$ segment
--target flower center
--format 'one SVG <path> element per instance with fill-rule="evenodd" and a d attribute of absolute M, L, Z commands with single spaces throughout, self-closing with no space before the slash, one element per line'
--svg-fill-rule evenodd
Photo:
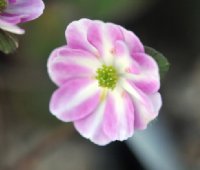
<path fill-rule="evenodd" d="M 118 80 L 118 75 L 116 69 L 112 66 L 108 66 L 104 65 L 100 68 L 98 68 L 96 72 L 97 72 L 97 76 L 95 77 L 98 81 L 100 87 L 105 87 L 113 90 L 115 87 Z"/>
<path fill-rule="evenodd" d="M 4 11 L 8 4 L 7 0 L 0 0 L 0 13 L 2 13 Z"/>

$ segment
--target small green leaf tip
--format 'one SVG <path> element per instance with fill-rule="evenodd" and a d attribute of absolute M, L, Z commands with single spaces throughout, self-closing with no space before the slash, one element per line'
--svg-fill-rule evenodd
<path fill-rule="evenodd" d="M 3 11 L 7 6 L 8 3 L 7 0 L 0 0 L 0 13 L 3 12 Z"/>
<path fill-rule="evenodd" d="M 9 54 L 14 52 L 18 47 L 18 42 L 16 38 L 15 39 L 14 35 L 11 34 L 2 30 L 0 30 L 0 51 L 6 54 Z"/>
<path fill-rule="evenodd" d="M 165 56 L 161 53 L 150 47 L 146 46 L 145 47 L 145 52 L 153 58 L 155 58 L 153 59 L 157 62 L 159 69 L 160 77 L 163 78 L 168 71 L 169 70 L 170 64 Z"/>

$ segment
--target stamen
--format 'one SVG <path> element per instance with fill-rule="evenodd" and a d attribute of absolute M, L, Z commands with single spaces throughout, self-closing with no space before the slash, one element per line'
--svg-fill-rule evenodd
<path fill-rule="evenodd" d="M 97 72 L 97 74 L 96 78 L 98 81 L 100 87 L 105 87 L 113 90 L 115 87 L 118 80 L 118 75 L 116 69 L 112 66 L 108 66 L 104 65 L 100 68 L 98 68 L 96 72 Z"/>

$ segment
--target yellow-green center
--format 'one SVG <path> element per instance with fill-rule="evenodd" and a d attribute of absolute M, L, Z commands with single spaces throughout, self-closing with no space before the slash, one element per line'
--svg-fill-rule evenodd
<path fill-rule="evenodd" d="M 105 87 L 113 90 L 115 87 L 118 80 L 118 74 L 116 70 L 113 66 L 109 66 L 103 65 L 102 67 L 97 69 L 96 73 L 97 73 L 96 79 L 98 80 L 98 83 L 100 87 Z"/>
<path fill-rule="evenodd" d="M 0 13 L 4 11 L 7 6 L 8 3 L 7 0 L 0 0 Z"/>

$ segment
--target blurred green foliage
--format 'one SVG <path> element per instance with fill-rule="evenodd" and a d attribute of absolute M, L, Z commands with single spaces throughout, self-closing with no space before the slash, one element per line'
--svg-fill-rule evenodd
<path fill-rule="evenodd" d="M 10 33 L 6 32 L 2 30 L 0 30 L 0 51 L 6 54 L 9 54 L 14 52 L 18 47 L 18 42 L 15 36 Z"/>

